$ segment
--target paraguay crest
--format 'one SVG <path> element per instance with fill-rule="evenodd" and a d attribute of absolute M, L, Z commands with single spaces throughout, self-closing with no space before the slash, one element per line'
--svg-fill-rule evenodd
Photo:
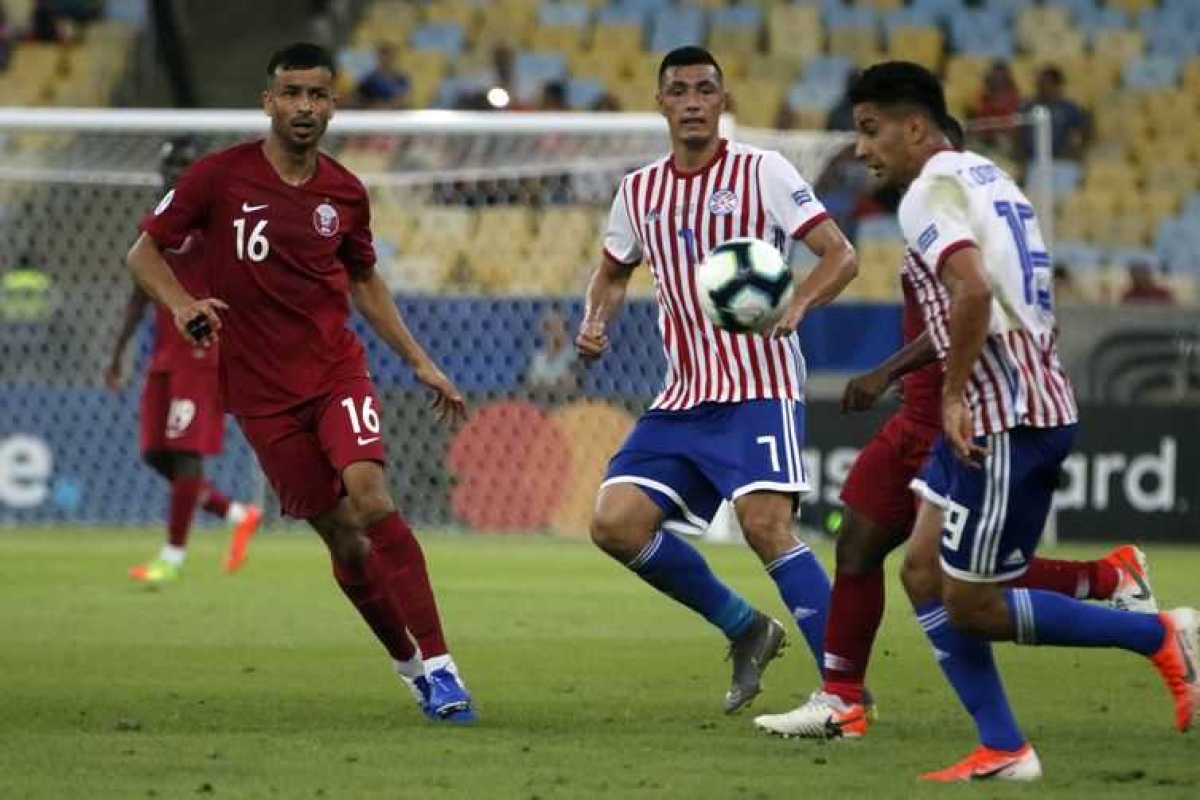
<path fill-rule="evenodd" d="M 726 189 L 722 189 L 712 194 L 709 199 L 708 205 L 708 209 L 711 214 L 715 216 L 722 216 L 732 214 L 736 209 L 738 205 L 738 197 L 733 191 Z"/>
<path fill-rule="evenodd" d="M 313 226 L 322 237 L 332 237 L 339 231 L 339 216 L 335 207 L 326 200 L 316 207 L 313 213 Z"/>

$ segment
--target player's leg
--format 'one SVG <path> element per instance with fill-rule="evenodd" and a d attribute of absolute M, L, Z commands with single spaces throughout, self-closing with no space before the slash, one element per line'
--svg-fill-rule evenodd
<path fill-rule="evenodd" d="M 1145 553 L 1134 544 L 1119 545 L 1101 558 L 1087 561 L 1034 558 L 1025 573 L 1009 584 L 1016 588 L 1043 589 L 1079 599 L 1106 600 L 1116 609 L 1144 612 L 1155 612 L 1159 609 L 1150 583 Z"/>
<path fill-rule="evenodd" d="M 645 415 L 612 460 L 598 496 L 589 532 L 595 545 L 659 591 L 701 615 L 729 639 L 734 680 L 722 706 L 727 714 L 743 709 L 760 690 L 763 671 L 784 646 L 783 626 L 760 612 L 715 576 L 702 554 L 682 538 L 662 528 L 667 517 L 680 516 L 701 527 L 715 514 L 721 496 L 681 453 L 697 436 L 692 412 L 673 412 Z"/>
<path fill-rule="evenodd" d="M 393 505 L 383 467 L 386 460 L 378 414 L 382 411 L 371 380 L 361 379 L 345 383 L 316 410 L 315 429 L 329 464 L 337 471 L 348 502 L 340 506 L 342 524 L 366 535 L 373 554 L 379 557 L 379 573 L 420 649 L 430 690 L 430 709 L 435 719 L 466 723 L 475 720 L 472 700 L 460 678 L 458 668 L 448 649 L 423 550 L 408 524 Z"/>
<path fill-rule="evenodd" d="M 726 405 L 714 421 L 717 426 L 707 438 L 711 448 L 703 454 L 704 466 L 714 484 L 733 501 L 745 538 L 766 568 L 788 610 L 804 638 L 820 671 L 829 603 L 830 585 L 824 570 L 808 546 L 796 536 L 794 518 L 800 494 L 809 489 L 801 455 L 804 427 L 804 405 L 793 400 L 757 400 Z"/>

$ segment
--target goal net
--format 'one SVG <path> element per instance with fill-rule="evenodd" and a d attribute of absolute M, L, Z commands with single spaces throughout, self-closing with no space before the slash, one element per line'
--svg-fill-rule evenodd
<path fill-rule="evenodd" d="M 585 371 L 572 357 L 571 338 L 581 316 L 586 278 L 597 262 L 604 222 L 616 185 L 623 174 L 664 154 L 665 126 L 657 115 L 534 115 L 455 112 L 344 113 L 335 118 L 325 148 L 359 175 L 370 190 L 379 267 L 416 336 L 467 394 L 473 413 L 465 427 L 451 432 L 435 423 L 410 372 L 357 320 L 379 389 L 393 495 L 406 514 L 422 525 L 483 531 L 546 530 L 581 535 L 607 460 L 661 384 L 663 365 L 648 269 L 635 272 L 629 302 L 614 329 L 612 354 Z M 122 261 L 142 218 L 162 194 L 157 164 L 163 141 L 186 133 L 208 151 L 263 134 L 267 120 L 255 112 L 27 110 L 0 110 L 0 442 L 0 523 L 58 522 L 145 524 L 162 519 L 166 492 L 138 455 L 138 402 L 151 336 L 148 314 L 124 365 L 126 388 L 112 393 L 101 381 L 132 285 Z M 844 176 L 846 134 L 738 129 L 728 122 L 728 136 L 783 152 L 823 195 L 837 196 Z M 224 455 L 206 462 L 207 475 L 228 494 L 274 501 L 235 425 L 228 424 Z M 887 300 L 890 287 L 872 290 Z"/>

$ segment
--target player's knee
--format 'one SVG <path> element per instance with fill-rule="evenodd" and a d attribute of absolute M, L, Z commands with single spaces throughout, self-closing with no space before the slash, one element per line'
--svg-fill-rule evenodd
<path fill-rule="evenodd" d="M 739 510 L 739 520 L 746 540 L 762 559 L 771 560 L 795 546 L 796 540 L 792 528 L 791 514 L 781 514 L 776 509 L 768 508 L 752 507 Z"/>
<path fill-rule="evenodd" d="M 395 508 L 389 493 L 383 487 L 361 492 L 353 498 L 360 528 L 369 528 L 381 521 L 392 512 Z"/>
<path fill-rule="evenodd" d="M 594 511 L 589 530 L 591 540 L 598 548 L 615 557 L 620 558 L 628 554 L 633 526 L 627 515 L 616 509 L 601 503 Z"/>
<path fill-rule="evenodd" d="M 914 558 L 909 555 L 905 559 L 901 569 L 901 581 L 910 600 L 915 603 L 924 602 L 938 598 L 940 593 L 940 573 L 937 564 L 925 562 Z"/>
<path fill-rule="evenodd" d="M 886 553 L 878 553 L 872 545 L 869 537 L 863 535 L 860 530 L 848 527 L 844 527 L 838 536 L 836 543 L 836 567 L 839 572 L 852 575 L 863 575 L 878 570 L 886 557 Z"/>

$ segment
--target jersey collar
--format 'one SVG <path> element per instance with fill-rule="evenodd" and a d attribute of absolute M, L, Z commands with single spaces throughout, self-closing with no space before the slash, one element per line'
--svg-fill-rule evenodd
<path fill-rule="evenodd" d="M 717 149 L 709 160 L 703 165 L 695 170 L 687 171 L 678 168 L 675 164 L 674 153 L 668 158 L 667 166 L 671 173 L 677 177 L 688 179 L 706 173 L 710 168 L 721 160 L 727 151 L 728 141 L 724 138 L 720 138 Z"/>

